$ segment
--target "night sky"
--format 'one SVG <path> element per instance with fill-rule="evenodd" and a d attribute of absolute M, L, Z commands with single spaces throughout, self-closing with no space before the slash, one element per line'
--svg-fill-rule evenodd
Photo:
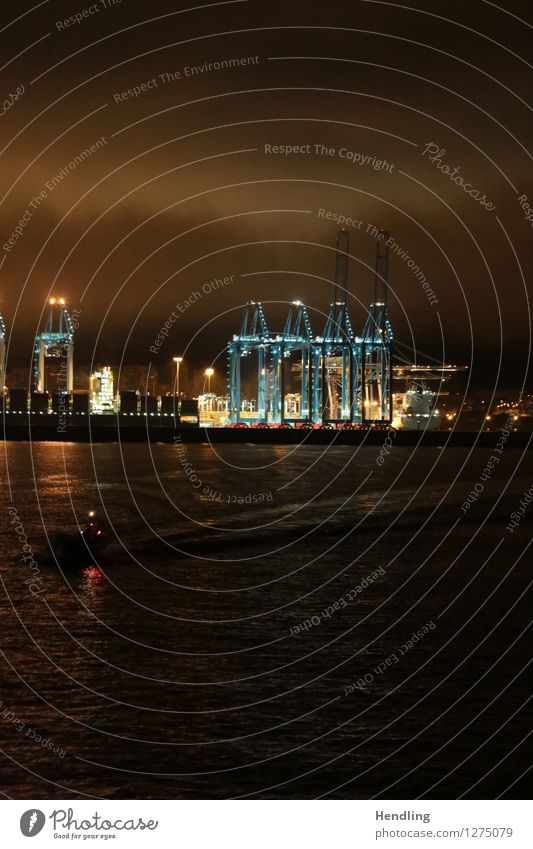
<path fill-rule="evenodd" d="M 224 344 L 240 326 L 243 303 L 262 299 L 271 331 L 282 329 L 287 303 L 298 298 L 309 304 L 315 333 L 320 333 L 331 295 L 337 216 L 351 217 L 350 310 L 354 328 L 362 328 L 372 288 L 376 228 L 388 229 L 399 249 L 390 256 L 389 313 L 398 342 L 436 360 L 470 365 L 472 387 L 521 386 L 526 382 L 530 336 L 531 223 L 526 204 L 533 206 L 530 105 L 533 31 L 530 4 L 420 0 L 409 5 L 368 0 L 325 2 L 239 0 L 207 4 L 100 0 L 96 3 L 51 2 L 10 6 L 2 21 L 2 187 L 0 308 L 11 331 L 8 368 L 28 361 L 46 297 L 61 294 L 81 312 L 75 352 L 78 362 L 151 362 L 170 371 L 172 356 L 185 353 L 189 365 L 225 370 Z M 156 355 L 149 348 L 178 303 L 179 317 Z M 413 267 L 426 277 L 436 299 L 432 304 Z"/>

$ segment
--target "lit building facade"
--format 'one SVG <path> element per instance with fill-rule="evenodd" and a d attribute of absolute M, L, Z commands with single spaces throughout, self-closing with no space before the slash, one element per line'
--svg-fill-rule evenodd
<path fill-rule="evenodd" d="M 92 373 L 90 377 L 90 386 L 91 412 L 97 414 L 114 413 L 114 377 L 111 367 L 107 366 Z"/>

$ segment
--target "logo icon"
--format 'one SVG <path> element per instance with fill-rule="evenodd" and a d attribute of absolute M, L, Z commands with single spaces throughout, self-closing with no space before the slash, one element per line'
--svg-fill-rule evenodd
<path fill-rule="evenodd" d="M 23 835 L 27 837 L 33 837 L 40 833 L 44 826 L 46 821 L 45 813 L 37 809 L 30 809 L 23 814 L 20 819 L 20 828 Z"/>

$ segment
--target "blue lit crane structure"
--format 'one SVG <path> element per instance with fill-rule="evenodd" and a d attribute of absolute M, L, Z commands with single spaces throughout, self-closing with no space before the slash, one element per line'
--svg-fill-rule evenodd
<path fill-rule="evenodd" d="M 388 262 L 388 248 L 389 232 L 381 231 L 377 237 L 376 248 L 376 260 L 373 298 L 363 332 L 361 347 L 362 369 L 361 402 L 363 422 L 380 421 L 390 422 L 392 418 L 392 347 L 393 337 L 392 330 L 387 314 Z"/>
<path fill-rule="evenodd" d="M 250 357 L 255 351 L 257 354 L 257 413 L 254 419 L 258 421 L 268 421 L 269 376 L 270 360 L 273 341 L 269 333 L 261 303 L 252 301 L 247 304 L 245 310 L 239 334 L 234 336 L 228 346 L 229 366 L 230 417 L 232 421 L 239 422 L 241 417 L 241 383 L 242 359 Z"/>
<path fill-rule="evenodd" d="M 49 302 L 50 307 L 44 329 L 36 336 L 34 351 L 34 391 L 39 392 L 46 392 L 51 390 L 63 393 L 70 393 L 73 389 L 73 380 L 74 328 L 72 319 L 67 309 L 63 298 L 51 298 Z M 48 385 L 52 382 L 49 378 L 48 368 L 51 364 L 54 368 L 56 380 L 54 386 Z"/>
<path fill-rule="evenodd" d="M 285 390 L 287 361 L 291 361 L 293 354 L 300 352 L 302 413 L 304 419 L 312 417 L 312 411 L 317 408 L 317 392 L 314 375 L 318 375 L 321 347 L 314 338 L 306 306 L 298 301 L 291 303 L 283 332 L 273 336 L 269 332 L 261 303 L 252 301 L 246 305 L 240 331 L 228 345 L 230 413 L 232 422 L 241 421 L 241 377 L 243 360 L 257 353 L 257 409 L 255 415 L 246 416 L 247 421 L 269 422 L 282 422 L 285 418 Z"/>
<path fill-rule="evenodd" d="M 300 362 L 295 366 L 301 377 L 301 409 L 299 418 L 305 420 L 313 419 L 320 403 L 320 362 L 321 350 L 314 337 L 306 305 L 299 300 L 291 303 L 285 325 L 283 334 L 276 336 L 274 357 L 279 359 L 279 390 L 276 394 L 277 407 L 273 407 L 279 414 L 272 419 L 276 421 L 284 421 L 287 417 L 285 398 L 285 380 L 287 363 L 292 364 L 292 358 L 294 353 L 300 354 Z M 272 373 L 276 373 L 276 361 L 274 361 Z"/>
<path fill-rule="evenodd" d="M 322 394 L 321 417 L 322 421 L 342 419 L 350 421 L 357 419 L 358 377 L 360 348 L 354 334 L 347 306 L 349 253 L 349 233 L 341 229 L 337 236 L 333 299 L 330 305 L 322 337 Z"/>
<path fill-rule="evenodd" d="M 349 314 L 347 301 L 348 293 L 349 238 L 347 231 L 340 230 L 337 237 L 333 295 L 322 335 L 314 336 L 306 305 L 299 301 L 291 302 L 283 332 L 274 334 L 269 331 L 261 302 L 251 301 L 246 306 L 240 331 L 228 345 L 228 378 L 230 401 L 230 417 L 233 422 L 248 421 L 279 423 L 287 420 L 286 387 L 286 371 L 288 363 L 292 364 L 294 354 L 300 354 L 300 361 L 292 366 L 300 376 L 300 415 L 291 419 L 311 422 L 344 421 L 358 423 L 377 421 L 390 421 L 392 416 L 392 332 L 386 309 L 388 262 L 387 233 L 380 234 L 377 243 L 374 295 L 362 335 L 355 335 Z M 242 418 L 241 377 L 242 361 L 257 353 L 257 412 Z"/>

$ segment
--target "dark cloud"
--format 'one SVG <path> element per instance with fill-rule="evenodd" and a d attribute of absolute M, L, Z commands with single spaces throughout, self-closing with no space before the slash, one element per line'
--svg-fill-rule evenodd
<path fill-rule="evenodd" d="M 277 302 L 301 298 L 311 306 L 317 333 L 330 296 L 336 223 L 320 218 L 320 208 L 352 217 L 363 223 L 352 231 L 351 295 L 354 326 L 361 326 L 371 291 L 374 241 L 366 225 L 388 228 L 399 247 L 390 264 L 390 312 L 397 337 L 436 357 L 474 363 L 475 379 L 483 386 L 503 355 L 504 379 L 520 384 L 529 345 L 529 310 L 526 292 L 531 273 L 530 230 L 516 195 L 533 196 L 530 153 L 531 111 L 524 102 L 530 90 L 531 34 L 525 2 L 502 10 L 487 2 L 422 4 L 419 13 L 396 4 L 365 2 L 224 3 L 189 12 L 173 5 L 123 2 L 87 14 L 79 23 L 57 25 L 92 4 L 47 3 L 6 28 L 3 33 L 4 97 L 23 85 L 26 91 L 3 115 L 2 244 L 8 240 L 35 195 L 46 190 L 46 197 L 3 262 L 1 307 L 13 331 L 11 360 L 26 360 L 44 299 L 52 287 L 83 307 L 83 319 L 76 346 L 79 358 L 148 360 L 150 342 L 173 307 L 208 282 L 233 274 L 236 283 L 205 295 L 181 317 L 160 359 L 190 346 L 191 362 L 201 365 L 218 354 L 239 324 L 239 306 L 251 298 Z M 443 148 L 442 162 L 459 173 L 495 206 L 490 212 L 421 154 L 430 141 Z M 405 255 L 422 271 L 438 298 L 438 309 L 431 306 Z M 287 156 L 264 153 L 266 144 L 308 146 L 311 152 Z M 274 304 L 267 310 L 273 325 L 281 325 L 283 308 Z M 358 155 L 361 165 L 339 155 L 342 148 Z M 333 156 L 315 152 L 315 144 L 336 150 Z M 105 143 L 89 156 L 85 152 L 101 138 Z M 239 67 L 226 66 L 235 58 L 249 59 Z M 392 170 L 380 170 L 375 163 L 392 163 Z"/>

